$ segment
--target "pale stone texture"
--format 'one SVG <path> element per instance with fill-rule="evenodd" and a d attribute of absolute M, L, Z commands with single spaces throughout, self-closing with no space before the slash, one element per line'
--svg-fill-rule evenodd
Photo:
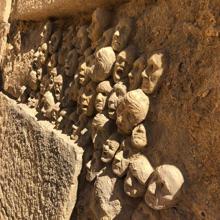
<path fill-rule="evenodd" d="M 78 184 L 77 179 L 81 169 L 82 155 L 82 149 L 76 146 L 64 135 L 60 134 L 56 131 L 50 130 L 50 124 L 44 121 L 37 122 L 33 115 L 29 114 L 30 110 L 23 106 L 17 105 L 15 101 L 11 100 L 4 95 L 0 93 L 0 165 L 1 169 L 0 174 L 0 219 L 4 220 L 11 219 L 40 219 L 44 220 L 49 219 L 69 219 L 75 203 Z"/>
<path fill-rule="evenodd" d="M 71 16 L 77 13 L 82 12 L 90 11 L 98 7 L 105 6 L 109 6 L 123 2 L 125 2 L 128 0 L 95 0 L 97 1 L 91 0 L 64 0 L 17 0 L 15 6 L 12 18 L 14 19 L 27 20 L 41 20 L 50 17 L 54 16 L 56 17 L 67 16 Z"/>
<path fill-rule="evenodd" d="M 9 0 L 0 0 L 0 22 L 7 22 L 11 11 L 11 2 L 13 1 Z"/>

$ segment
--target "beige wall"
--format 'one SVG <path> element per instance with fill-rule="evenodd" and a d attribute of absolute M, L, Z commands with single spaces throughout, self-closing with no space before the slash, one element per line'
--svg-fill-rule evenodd
<path fill-rule="evenodd" d="M 10 14 L 11 8 L 11 0 L 0 0 L 0 22 L 7 22 Z"/>
<path fill-rule="evenodd" d="M 60 16 L 70 16 L 76 14 L 74 13 L 89 11 L 97 7 L 114 5 L 114 4 L 127 1 L 128 0 L 16 0 L 13 16 L 11 16 L 15 19 L 28 20 L 40 20 L 53 16 L 57 17 Z"/>

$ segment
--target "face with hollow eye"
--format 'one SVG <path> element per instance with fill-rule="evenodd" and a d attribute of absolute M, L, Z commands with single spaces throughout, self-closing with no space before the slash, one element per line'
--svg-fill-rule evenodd
<path fill-rule="evenodd" d="M 126 46 L 130 37 L 132 30 L 133 26 L 132 24 L 132 20 L 130 19 L 123 19 L 121 20 L 120 20 L 115 29 L 115 31 L 113 35 L 112 42 L 112 47 L 115 51 L 119 52 L 123 50 Z"/>
<path fill-rule="evenodd" d="M 107 163 L 111 162 L 114 157 L 114 156 L 120 145 L 120 143 L 118 139 L 114 133 L 113 135 L 111 135 L 109 139 L 105 140 L 107 141 L 103 144 L 103 149 L 101 158 L 102 162 Z"/>
<path fill-rule="evenodd" d="M 88 37 L 87 28 L 89 27 L 86 25 L 82 26 L 81 26 L 77 32 L 76 42 L 76 46 L 78 53 L 83 54 L 85 50 L 89 47 L 90 41 Z"/>
<path fill-rule="evenodd" d="M 84 62 L 79 66 L 79 70 L 78 74 L 79 78 L 78 77 L 79 83 L 79 84 L 83 86 L 87 84 L 88 83 L 90 78 L 89 77 L 89 68 L 86 64 L 86 62 Z"/>
<path fill-rule="evenodd" d="M 68 54 L 66 60 L 65 58 L 65 62 L 64 71 L 66 76 L 73 76 L 77 68 L 78 61 L 78 57 L 77 53 L 75 49 L 72 49 Z"/>
<path fill-rule="evenodd" d="M 184 182 L 184 179 L 179 169 L 174 166 L 170 165 L 164 165 L 157 167 L 153 174 L 150 178 L 145 196 L 145 201 L 151 208 L 156 210 L 165 209 L 170 207 L 175 204 L 176 200 L 176 198 L 179 194 L 179 192 Z"/>
<path fill-rule="evenodd" d="M 51 91 L 53 89 L 54 85 L 53 77 L 49 75 L 44 75 L 42 78 L 40 85 L 40 94 L 43 95 L 44 95 L 46 91 Z"/>
<path fill-rule="evenodd" d="M 42 106 L 41 111 L 44 117 L 45 117 L 49 119 L 51 119 L 52 115 L 52 111 L 54 110 L 55 104 L 54 98 L 51 92 L 47 91 L 43 96 L 42 101 Z"/>
<path fill-rule="evenodd" d="M 104 110 L 106 103 L 107 98 L 106 94 L 99 92 L 96 97 L 95 103 L 95 107 L 97 111 L 98 112 L 102 112 Z"/>
<path fill-rule="evenodd" d="M 61 74 L 55 77 L 54 78 L 54 88 L 55 96 L 57 101 L 60 101 L 61 94 L 63 87 L 63 78 Z"/>
<path fill-rule="evenodd" d="M 155 90 L 162 75 L 164 70 L 162 60 L 163 54 L 153 54 L 148 60 L 147 68 L 142 72 L 142 81 L 141 88 L 145 94 L 152 94 Z"/>
<path fill-rule="evenodd" d="M 59 45 L 61 41 L 61 37 L 62 37 L 61 31 L 57 31 L 53 33 L 49 42 L 49 50 L 50 54 L 53 54 L 57 52 Z"/>
<path fill-rule="evenodd" d="M 146 66 L 146 61 L 144 56 L 139 57 L 136 61 L 135 59 L 135 62 L 133 64 L 133 65 L 132 69 L 128 75 L 129 81 L 129 90 L 133 90 L 139 88 L 141 85 L 142 75 L 141 75 L 144 70 Z"/>
<path fill-rule="evenodd" d="M 140 149 L 144 148 L 147 144 L 147 139 L 146 130 L 143 124 L 140 124 L 138 125 L 133 129 L 131 137 L 131 142 L 133 147 Z"/>

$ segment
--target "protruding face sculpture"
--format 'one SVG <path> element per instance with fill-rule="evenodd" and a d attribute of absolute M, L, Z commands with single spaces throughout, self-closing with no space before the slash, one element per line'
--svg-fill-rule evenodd
<path fill-rule="evenodd" d="M 32 91 L 36 91 L 37 90 L 39 85 L 39 81 L 37 76 L 37 72 L 33 70 L 31 71 L 30 71 L 28 79 L 29 79 L 28 82 L 28 84 L 30 88 Z"/>
<path fill-rule="evenodd" d="M 149 177 L 153 172 L 153 168 L 148 160 L 145 156 L 140 154 L 136 154 L 131 158 L 128 172 L 126 178 L 124 182 L 124 189 L 125 193 L 131 197 L 137 198 L 138 197 L 142 197 L 144 194 L 146 190 L 146 186 L 145 185 Z"/>
<path fill-rule="evenodd" d="M 47 21 L 43 27 L 43 30 L 40 35 L 41 37 L 42 42 L 48 42 L 51 36 L 53 29 L 53 25 L 51 21 Z"/>
<path fill-rule="evenodd" d="M 116 123 L 118 128 L 118 132 L 126 134 L 130 134 L 135 126 L 142 122 L 146 117 L 148 112 L 149 106 L 149 98 L 139 89 L 135 90 L 133 90 L 129 92 L 121 99 L 119 103 L 116 111 L 117 117 Z"/>
<path fill-rule="evenodd" d="M 153 174 L 150 178 L 145 196 L 145 200 L 146 204 L 150 206 L 151 208 L 156 210 L 165 209 L 171 207 L 175 204 L 176 200 L 179 195 L 181 191 L 182 186 L 184 182 L 184 178 L 183 178 L 182 174 L 178 168 L 172 165 L 163 165 L 156 168 L 156 169 Z"/>
<path fill-rule="evenodd" d="M 104 47 L 106 48 L 102 48 L 96 52 L 95 57 L 95 64 L 93 73 L 91 79 L 96 82 L 100 82 L 106 79 L 110 76 L 111 70 L 116 59 L 115 53 L 111 47 Z"/>
<path fill-rule="evenodd" d="M 78 55 L 76 50 L 74 49 L 72 49 L 68 54 L 66 59 L 65 62 L 65 75 L 68 76 L 72 76 L 74 75 L 77 68 L 78 62 Z"/>
<path fill-rule="evenodd" d="M 124 79 L 128 76 L 128 74 L 132 67 L 134 61 L 137 55 L 137 52 L 134 46 L 130 46 L 118 54 L 115 65 L 114 66 L 113 75 L 113 79 L 115 83 L 116 83 Z"/>
<path fill-rule="evenodd" d="M 134 129 L 133 129 L 131 137 L 131 143 L 134 148 L 141 149 L 147 146 L 147 136 L 145 126 L 142 124 L 137 125 Z"/>
<path fill-rule="evenodd" d="M 49 53 L 52 54 L 56 53 L 59 47 L 61 41 L 62 35 L 61 31 L 59 30 L 53 33 L 49 42 Z"/>
<path fill-rule="evenodd" d="M 90 80 L 89 73 L 90 75 L 90 70 L 88 66 L 87 67 L 86 62 L 84 62 L 80 64 L 79 67 L 78 77 L 79 83 L 80 85 L 85 86 Z"/>
<path fill-rule="evenodd" d="M 51 91 L 53 88 L 54 84 L 53 77 L 49 75 L 44 75 L 42 78 L 40 85 L 40 94 L 43 95 L 47 92 L 45 91 Z"/>
<path fill-rule="evenodd" d="M 109 99 L 108 100 L 108 114 L 111 119 L 116 119 L 116 111 L 118 103 L 118 100 L 123 97 L 124 97 L 127 91 L 127 89 L 125 85 L 119 82 L 120 83 L 115 84 L 115 85 L 111 94 L 110 95 Z"/>
<path fill-rule="evenodd" d="M 112 39 L 114 32 L 115 29 L 113 28 L 109 28 L 109 29 L 105 31 L 100 39 L 98 40 L 97 45 L 98 49 L 102 49 L 100 48 L 111 46 Z"/>
<path fill-rule="evenodd" d="M 50 60 L 48 63 L 49 70 L 50 69 L 55 68 L 57 66 L 58 62 L 57 63 L 58 57 L 57 53 L 55 53 L 51 55 Z"/>
<path fill-rule="evenodd" d="M 91 39 L 92 43 L 94 43 L 99 40 L 103 33 L 109 25 L 111 20 L 111 15 L 108 10 L 103 9 L 99 8 L 95 10 L 92 15 L 92 22 L 88 29 L 89 38 Z"/>
<path fill-rule="evenodd" d="M 105 108 L 107 99 L 109 95 L 112 90 L 112 88 L 109 81 L 104 81 L 100 83 L 99 83 L 96 89 L 97 94 L 95 102 L 95 107 L 97 112 L 102 112 Z"/>
<path fill-rule="evenodd" d="M 113 133 L 106 141 L 103 145 L 103 149 L 101 158 L 102 162 L 107 163 L 111 162 L 113 160 L 114 156 L 120 145 L 120 137 L 117 133 Z"/>
<path fill-rule="evenodd" d="M 132 31 L 134 27 L 134 24 L 132 19 L 130 18 L 124 18 L 120 20 L 115 29 L 115 31 L 113 35 L 112 43 L 112 47 L 114 50 L 115 51 L 119 52 L 123 50 L 126 47 L 130 37 Z"/>
<path fill-rule="evenodd" d="M 122 177 L 126 172 L 129 165 L 130 160 L 129 158 L 131 154 L 131 151 L 130 146 L 126 146 L 126 145 L 127 144 L 123 143 L 127 141 L 123 141 L 119 149 L 116 153 L 114 159 L 112 163 L 112 169 L 113 173 L 120 177 Z"/>
<path fill-rule="evenodd" d="M 142 75 L 141 75 L 145 68 L 147 64 L 145 55 L 142 55 L 142 56 L 135 60 L 135 63 L 134 61 L 132 69 L 128 75 L 129 81 L 129 91 L 132 90 L 139 88 L 141 85 L 142 79 Z"/>
<path fill-rule="evenodd" d="M 60 101 L 61 97 L 61 95 L 63 87 L 63 78 L 61 74 L 57 75 L 59 76 L 54 77 L 54 88 L 55 96 L 57 101 Z"/>
<path fill-rule="evenodd" d="M 85 50 L 89 47 L 90 43 L 90 39 L 89 41 L 87 30 L 88 26 L 84 25 L 85 26 L 81 26 L 77 32 L 76 45 L 77 51 L 79 54 L 83 54 Z"/>
<path fill-rule="evenodd" d="M 142 73 L 142 82 L 141 89 L 147 94 L 152 94 L 155 90 L 161 77 L 163 73 L 164 68 L 163 67 L 163 62 L 162 57 L 163 59 L 163 54 L 158 53 L 151 56 L 148 60 L 147 67 Z"/>
<path fill-rule="evenodd" d="M 52 68 L 49 73 L 51 77 L 56 77 L 58 75 L 57 70 L 57 68 Z"/>
<path fill-rule="evenodd" d="M 50 91 L 48 91 L 43 95 L 42 102 L 42 106 L 41 111 L 44 117 L 49 118 L 47 119 L 52 119 L 52 114 L 55 108 L 55 103 L 53 95 Z"/>
<path fill-rule="evenodd" d="M 84 113 L 88 116 L 92 115 L 94 111 L 94 104 L 96 93 L 96 86 L 93 82 L 89 82 L 80 92 L 79 101 L 78 99 L 78 104 L 82 113 Z"/>

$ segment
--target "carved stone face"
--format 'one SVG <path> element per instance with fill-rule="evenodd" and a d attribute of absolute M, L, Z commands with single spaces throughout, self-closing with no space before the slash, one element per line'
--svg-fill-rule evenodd
<path fill-rule="evenodd" d="M 55 103 L 53 95 L 50 91 L 48 91 L 43 95 L 42 102 L 42 106 L 41 111 L 44 117 L 49 118 L 47 119 L 51 119 L 52 115 L 52 113 L 55 107 Z"/>
<path fill-rule="evenodd" d="M 126 46 L 128 42 L 134 25 L 132 19 L 128 18 L 124 18 L 120 20 L 115 29 L 115 31 L 113 35 L 112 43 L 112 47 L 115 51 L 119 52 L 123 50 Z"/>
<path fill-rule="evenodd" d="M 81 65 L 80 63 L 78 75 L 79 84 L 83 86 L 87 84 L 88 83 L 90 79 L 89 74 L 90 73 L 89 68 L 86 64 L 86 62 L 83 62 Z"/>
<path fill-rule="evenodd" d="M 94 83 L 90 82 L 80 91 L 80 95 L 78 103 L 81 111 L 87 115 L 89 116 L 93 114 L 94 110 L 94 104 L 96 93 L 96 88 Z"/>
<path fill-rule="evenodd" d="M 48 63 L 48 68 L 51 69 L 57 66 L 57 63 L 58 57 L 57 53 L 55 53 L 51 55 L 50 60 Z"/>
<path fill-rule="evenodd" d="M 31 71 L 30 72 L 29 77 L 28 84 L 31 90 L 36 91 L 37 90 L 39 85 L 39 81 L 37 76 L 37 72 L 33 70 Z"/>
<path fill-rule="evenodd" d="M 147 96 L 139 89 L 128 92 L 125 96 L 125 97 L 121 99 L 119 103 L 116 111 L 117 117 L 116 123 L 118 128 L 118 131 L 125 134 L 130 134 L 134 127 L 140 123 L 144 120 L 148 112 L 149 106 L 149 100 Z"/>
<path fill-rule="evenodd" d="M 119 83 L 115 84 L 115 85 L 113 89 L 113 92 L 111 93 L 109 98 L 108 101 L 108 114 L 111 119 L 116 119 L 116 111 L 118 104 L 118 100 L 124 96 L 126 94 L 127 90 L 126 86 L 124 84 Z"/>
<path fill-rule="evenodd" d="M 124 147 L 122 143 L 119 149 L 115 155 L 114 159 L 112 163 L 112 167 L 113 173 L 120 177 L 122 177 L 126 172 L 129 165 L 129 159 L 130 153 L 129 148 L 128 146 Z"/>
<path fill-rule="evenodd" d="M 44 75 L 42 78 L 40 85 L 40 94 L 43 95 L 44 95 L 46 91 L 51 91 L 53 88 L 54 84 L 53 77 L 52 77 L 49 75 Z"/>
<path fill-rule="evenodd" d="M 92 15 L 92 20 L 91 24 L 88 29 L 89 38 L 90 38 L 93 43 L 99 40 L 99 39 L 102 35 L 105 30 L 109 25 L 111 18 L 110 13 L 106 10 L 99 8 L 95 10 Z"/>
<path fill-rule="evenodd" d="M 57 68 L 52 68 L 49 73 L 50 75 L 50 76 L 54 77 L 57 76 L 58 72 L 57 74 Z"/>
<path fill-rule="evenodd" d="M 138 125 L 134 128 L 132 132 L 131 139 L 132 146 L 136 148 L 141 149 L 147 146 L 147 139 L 146 130 L 143 124 L 140 124 Z"/>
<path fill-rule="evenodd" d="M 84 25 L 85 26 L 81 26 L 77 32 L 76 45 L 77 51 L 78 53 L 83 54 L 85 50 L 89 47 L 90 43 L 90 39 L 89 41 L 87 30 L 88 26 Z"/>
<path fill-rule="evenodd" d="M 78 60 L 78 55 L 75 49 L 72 49 L 68 54 L 66 59 L 65 60 L 65 67 L 64 65 L 65 70 L 63 71 L 65 71 L 65 75 L 68 76 L 73 76 L 77 68 Z"/>
<path fill-rule="evenodd" d="M 51 21 L 47 21 L 43 27 L 43 30 L 40 35 L 41 37 L 42 42 L 48 42 L 52 33 L 53 27 L 53 25 Z"/>
<path fill-rule="evenodd" d="M 55 96 L 57 101 L 60 101 L 62 91 L 63 85 L 63 78 L 61 74 L 55 77 L 54 78 L 54 88 Z"/>
<path fill-rule="evenodd" d="M 110 76 L 110 72 L 114 63 L 116 59 L 115 53 L 111 47 L 104 47 L 106 48 L 102 48 L 96 52 L 95 57 L 95 64 L 93 73 L 91 79 L 96 82 L 100 82 L 106 79 Z"/>
<path fill-rule="evenodd" d="M 144 70 L 146 66 L 146 60 L 144 55 L 143 55 L 137 59 L 133 64 L 133 65 L 132 69 L 128 75 L 129 81 L 129 90 L 133 90 L 139 88 L 141 86 L 142 76 L 143 75 L 141 75 Z"/>
<path fill-rule="evenodd" d="M 57 52 L 59 46 L 61 41 L 61 37 L 62 37 L 61 31 L 57 31 L 53 33 L 49 42 L 49 53 L 51 54 L 55 54 L 53 53 Z"/>
<path fill-rule="evenodd" d="M 102 162 L 107 163 L 111 162 L 114 157 L 114 156 L 120 145 L 120 138 L 117 133 L 112 134 L 110 137 L 109 137 L 103 145 L 103 149 L 101 158 Z"/>
<path fill-rule="evenodd" d="M 130 46 L 118 54 L 115 65 L 114 66 L 113 75 L 113 79 L 115 83 L 116 83 L 125 78 L 129 75 L 128 74 L 132 67 L 132 65 L 136 57 L 136 49 L 132 46 Z"/>
<path fill-rule="evenodd" d="M 178 196 L 179 196 L 182 186 L 184 182 L 184 179 L 181 172 L 180 171 L 177 167 L 170 165 L 164 165 L 157 167 L 153 174 L 150 178 L 145 196 L 145 200 L 146 204 L 150 206 L 151 208 L 156 210 L 165 209 L 170 207 L 174 205 Z"/>
<path fill-rule="evenodd" d="M 106 103 L 107 98 L 110 93 L 112 89 L 112 88 L 109 81 L 104 81 L 100 83 L 99 84 L 96 89 L 97 94 L 95 102 L 95 107 L 97 111 L 97 112 L 101 112 L 105 109 Z"/>
<path fill-rule="evenodd" d="M 97 45 L 98 49 L 100 49 L 104 47 L 107 47 L 111 45 L 112 39 L 114 32 L 114 28 L 109 28 L 109 29 L 105 31 L 100 39 L 98 40 Z"/>
<path fill-rule="evenodd" d="M 124 182 L 124 189 L 125 193 L 131 197 L 135 197 L 134 198 L 143 196 L 146 190 L 145 185 L 149 177 L 152 173 L 153 172 L 153 168 L 148 160 L 145 156 L 138 154 L 136 155 L 134 155 L 133 158 L 131 158 L 128 172 L 126 178 Z"/>
<path fill-rule="evenodd" d="M 147 94 L 151 94 L 154 92 L 163 73 L 163 65 L 162 60 L 163 54 L 153 54 L 148 60 L 147 68 L 142 72 L 142 82 L 141 89 Z"/>

